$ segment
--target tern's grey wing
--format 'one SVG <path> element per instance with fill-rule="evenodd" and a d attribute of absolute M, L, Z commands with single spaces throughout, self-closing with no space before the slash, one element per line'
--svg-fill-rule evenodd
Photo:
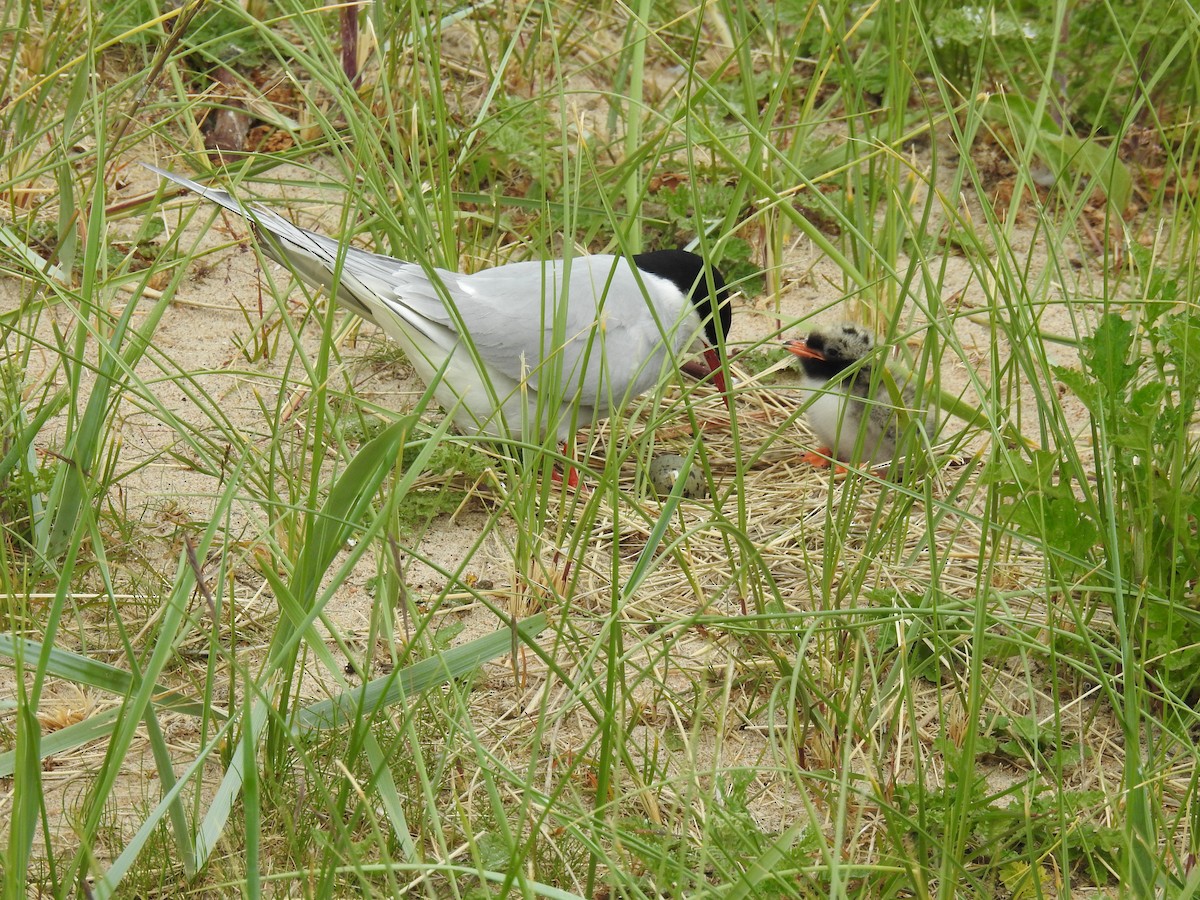
<path fill-rule="evenodd" d="M 456 336 L 464 326 L 487 368 L 535 390 L 555 381 L 563 398 L 574 397 L 587 407 L 602 408 L 645 391 L 657 381 L 666 353 L 663 332 L 673 332 L 686 298 L 657 299 L 653 284 L 640 285 L 629 263 L 624 258 L 602 255 L 576 258 L 570 261 L 530 261 L 503 265 L 468 275 L 433 269 L 432 278 L 422 267 L 410 264 L 387 266 L 387 259 L 357 253 L 347 260 L 347 269 L 384 300 L 393 313 L 413 325 L 435 323 Z M 658 308 L 658 322 L 650 310 L 651 302 Z M 456 315 L 446 305 L 452 300 Z"/>
<path fill-rule="evenodd" d="M 519 267 L 532 266 L 533 283 L 541 283 L 541 296 L 529 291 L 530 277 L 513 266 L 497 267 L 460 280 L 497 319 L 495 328 L 471 330 L 481 354 L 495 365 L 520 354 L 539 363 L 529 380 L 535 386 L 557 379 L 567 396 L 576 396 L 582 404 L 597 409 L 607 409 L 646 391 L 659 381 L 670 347 L 676 352 L 695 336 L 678 327 L 685 307 L 691 309 L 691 302 L 672 284 L 649 274 L 639 277 L 630 261 L 622 257 L 597 255 L 547 263 L 522 263 Z"/>
<path fill-rule="evenodd" d="M 471 319 L 472 336 L 481 354 L 495 367 L 523 359 L 530 370 L 528 382 L 535 387 L 557 381 L 565 395 L 576 395 L 587 406 L 602 407 L 642 392 L 658 380 L 664 335 L 673 328 L 679 309 L 660 309 L 661 327 L 649 309 L 657 299 L 650 285 L 640 286 L 627 259 L 603 255 L 544 263 L 525 263 L 482 271 L 459 282 L 465 291 L 472 292 L 476 315 L 481 323 L 491 322 L 492 327 L 476 327 L 476 318 Z"/>

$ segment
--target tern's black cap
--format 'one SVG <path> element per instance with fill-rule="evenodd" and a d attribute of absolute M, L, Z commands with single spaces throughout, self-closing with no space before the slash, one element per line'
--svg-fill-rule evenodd
<path fill-rule="evenodd" d="M 685 249 L 652 251 L 635 255 L 632 259 L 640 270 L 672 281 L 685 294 L 692 300 L 704 324 L 705 334 L 711 346 L 715 348 L 722 344 L 731 327 L 732 317 L 729 291 L 722 275 L 716 267 L 707 265 L 701 256 Z M 707 271 L 710 275 L 714 293 L 710 293 Z M 715 306 L 717 314 L 716 320 L 712 317 Z M 718 332 L 717 321 L 721 324 Z"/>

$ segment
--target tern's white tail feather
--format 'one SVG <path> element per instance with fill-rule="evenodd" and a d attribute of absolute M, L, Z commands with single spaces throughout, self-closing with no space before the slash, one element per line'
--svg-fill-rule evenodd
<path fill-rule="evenodd" d="M 269 236 L 259 244 L 268 257 L 292 270 L 311 285 L 334 293 L 335 281 L 334 275 L 340 254 L 345 256 L 344 271 L 339 283 L 341 290 L 336 292 L 336 299 L 355 313 L 376 323 L 374 293 L 355 282 L 350 261 L 355 255 L 375 256 L 352 248 L 342 248 L 337 241 L 294 225 L 277 213 L 260 206 L 245 207 L 227 191 L 206 186 L 173 172 L 142 162 L 145 168 L 244 218 L 259 234 Z"/>

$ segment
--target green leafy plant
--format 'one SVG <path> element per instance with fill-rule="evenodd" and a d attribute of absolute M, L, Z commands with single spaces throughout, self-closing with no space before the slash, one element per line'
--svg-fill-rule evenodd
<path fill-rule="evenodd" d="M 1032 450 L 1025 459 L 1008 457 L 1002 478 L 995 469 L 991 475 L 1012 527 L 1045 541 L 1063 571 L 1081 572 L 1099 561 L 1118 584 L 1112 586 L 1136 600 L 1125 623 L 1144 639 L 1144 651 L 1167 690 L 1191 698 L 1200 687 L 1200 620 L 1196 607 L 1196 573 L 1200 571 L 1200 444 L 1192 428 L 1200 402 L 1200 315 L 1191 310 L 1167 314 L 1178 298 L 1179 284 L 1158 272 L 1152 280 L 1149 297 L 1137 322 L 1113 313 L 1103 315 L 1094 333 L 1081 341 L 1081 369 L 1057 366 L 1053 374 L 1083 402 L 1090 414 L 1093 443 L 1097 450 L 1095 484 L 1080 481 L 1072 457 L 1055 450 Z"/>
<path fill-rule="evenodd" d="M 1099 508 L 1101 527 L 1115 535 L 1116 560 L 1109 559 L 1109 571 L 1126 579 L 1123 589 L 1141 600 L 1134 608 L 1141 613 L 1128 623 L 1144 635 L 1146 653 L 1168 689 L 1191 698 L 1200 690 L 1200 625 L 1196 604 L 1196 582 L 1200 559 L 1200 445 L 1193 428 L 1200 398 L 1200 314 L 1190 310 L 1163 315 L 1176 298 L 1178 285 L 1158 274 L 1152 284 L 1152 295 L 1138 324 L 1110 312 L 1103 317 L 1094 335 L 1083 342 L 1082 371 L 1059 367 L 1054 372 L 1087 405 L 1098 446 L 1107 450 L 1097 460 L 1099 482 L 1111 482 L 1114 492 Z"/>
<path fill-rule="evenodd" d="M 1002 466 L 993 467 L 985 475 L 986 483 L 993 486 L 1005 512 L 1004 521 L 1026 534 L 1045 541 L 1052 554 L 1055 564 L 1069 568 L 1088 559 L 1101 534 L 1095 500 L 1087 491 L 1088 485 L 1082 484 L 1074 467 L 1056 450 L 1031 449 L 1026 456 L 1006 456 Z"/>

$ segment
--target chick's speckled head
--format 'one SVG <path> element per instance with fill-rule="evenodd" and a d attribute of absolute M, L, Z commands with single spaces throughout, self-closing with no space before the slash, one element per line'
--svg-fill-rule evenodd
<path fill-rule="evenodd" d="M 812 331 L 804 340 L 785 341 L 785 346 L 799 358 L 804 370 L 809 376 L 828 380 L 837 376 L 849 367 L 857 363 L 873 350 L 875 345 L 874 337 L 868 329 L 855 323 L 845 322 Z"/>

